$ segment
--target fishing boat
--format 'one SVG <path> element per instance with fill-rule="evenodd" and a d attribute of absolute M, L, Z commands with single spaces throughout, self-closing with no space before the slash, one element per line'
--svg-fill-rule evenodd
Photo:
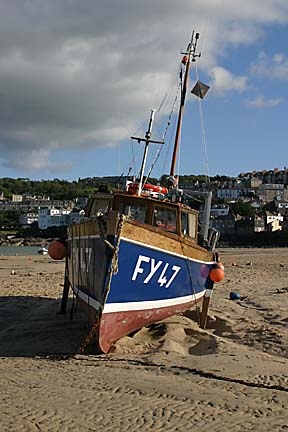
<path fill-rule="evenodd" d="M 57 259 L 66 256 L 65 280 L 61 308 L 61 312 L 65 314 L 68 292 L 71 288 L 78 303 L 87 315 L 91 328 L 82 349 L 93 339 L 99 352 L 107 353 L 116 341 L 142 327 L 187 310 L 202 302 L 202 310 L 200 316 L 200 326 L 205 326 L 209 302 L 214 282 L 223 279 L 223 267 L 218 261 L 218 255 L 215 248 L 219 233 L 210 230 L 207 223 L 202 223 L 202 231 L 199 233 L 198 212 L 186 203 L 184 195 L 178 188 L 175 179 L 175 169 L 190 66 L 199 56 L 196 51 L 199 34 L 193 32 L 182 62 L 183 74 L 181 90 L 181 99 L 178 116 L 175 142 L 170 173 L 166 186 L 148 184 L 144 174 L 148 148 L 151 143 L 163 143 L 151 139 L 152 128 L 155 111 L 151 111 L 148 127 L 145 137 L 130 137 L 144 143 L 144 153 L 138 181 L 132 182 L 122 191 L 111 193 L 99 192 L 89 198 L 84 217 L 82 221 L 69 226 L 67 240 L 52 244 L 48 254 Z M 209 221 L 208 209 L 212 194 L 208 192 L 206 202 L 206 222 Z"/>

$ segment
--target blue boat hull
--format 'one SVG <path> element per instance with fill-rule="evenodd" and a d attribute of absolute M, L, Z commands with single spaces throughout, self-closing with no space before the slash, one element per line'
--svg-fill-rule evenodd
<path fill-rule="evenodd" d="M 105 241 L 98 236 L 89 236 L 88 238 L 82 237 L 72 240 L 68 249 L 70 284 L 93 324 L 97 311 L 102 310 L 101 319 L 98 331 L 98 348 L 103 352 L 108 352 L 114 342 L 125 335 L 139 328 L 186 310 L 201 300 L 205 293 L 208 275 L 213 262 L 203 262 L 133 240 L 126 238 L 121 238 L 117 255 L 117 271 L 111 269 L 113 255 L 109 246 Z"/>

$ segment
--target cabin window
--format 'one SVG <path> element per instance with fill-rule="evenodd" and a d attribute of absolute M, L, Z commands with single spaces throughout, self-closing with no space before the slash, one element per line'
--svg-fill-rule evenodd
<path fill-rule="evenodd" d="M 181 230 L 182 234 L 187 235 L 188 235 L 189 231 L 188 218 L 188 213 L 186 212 L 181 212 Z"/>
<path fill-rule="evenodd" d="M 119 210 L 121 213 L 126 215 L 132 219 L 140 222 L 145 223 L 146 207 L 146 205 L 140 204 L 142 205 L 137 204 L 124 202 L 120 202 L 119 205 Z"/>
<path fill-rule="evenodd" d="M 111 203 L 111 199 L 99 199 L 97 198 L 92 201 L 89 213 L 89 215 L 93 215 L 97 216 L 101 215 L 106 214 L 109 209 Z"/>
<path fill-rule="evenodd" d="M 167 209 L 167 208 L 159 206 L 155 206 L 154 210 L 153 219 L 153 225 L 158 227 L 164 230 L 169 232 L 176 233 L 176 210 Z"/>
<path fill-rule="evenodd" d="M 192 213 L 184 212 L 182 210 L 181 215 L 181 230 L 183 235 L 187 235 L 193 238 L 196 238 L 197 234 L 197 215 Z"/>

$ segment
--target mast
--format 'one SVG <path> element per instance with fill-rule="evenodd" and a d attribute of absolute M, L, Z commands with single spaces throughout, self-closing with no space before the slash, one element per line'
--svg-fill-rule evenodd
<path fill-rule="evenodd" d="M 143 180 L 147 157 L 149 144 L 154 143 L 163 144 L 163 141 L 159 141 L 151 140 L 152 127 L 153 125 L 155 113 L 156 110 L 151 109 L 151 111 L 148 129 L 145 135 L 145 138 L 141 138 L 132 136 L 131 139 L 135 139 L 136 140 L 140 143 L 141 141 L 145 141 L 145 145 L 143 157 L 140 172 L 140 178 L 138 186 L 138 196 L 140 196 L 142 191 Z"/>
<path fill-rule="evenodd" d="M 174 177 L 175 173 L 175 169 L 180 139 L 183 115 L 186 96 L 188 80 L 189 76 L 190 64 L 196 61 L 196 57 L 200 57 L 201 53 L 196 54 L 196 50 L 197 44 L 199 37 L 199 33 L 195 33 L 193 30 L 190 43 L 188 44 L 186 52 L 181 52 L 184 54 L 185 64 L 185 70 L 183 84 L 181 88 L 181 99 L 178 116 L 177 126 L 173 153 L 170 171 L 170 176 Z"/>

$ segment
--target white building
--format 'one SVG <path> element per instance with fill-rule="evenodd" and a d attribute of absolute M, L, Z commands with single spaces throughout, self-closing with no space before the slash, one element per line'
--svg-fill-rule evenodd
<path fill-rule="evenodd" d="M 27 227 L 34 223 L 38 221 L 38 214 L 29 212 L 30 213 L 22 214 L 20 215 L 19 219 L 19 223 L 21 226 L 25 226 Z"/>
<path fill-rule="evenodd" d="M 279 214 L 276 215 L 269 212 L 266 212 L 266 223 L 269 231 L 275 231 L 282 230 L 282 226 L 284 218 Z"/>
<path fill-rule="evenodd" d="M 85 214 L 85 210 L 77 211 L 73 211 L 65 209 L 61 209 L 52 207 L 40 207 L 38 210 L 38 225 L 39 229 L 43 229 L 44 230 L 52 226 L 66 226 L 75 223 L 80 222 L 84 218 Z"/>
<path fill-rule="evenodd" d="M 288 202 L 286 201 L 277 201 L 276 199 L 275 203 L 277 211 L 282 214 L 288 211 Z"/>
<path fill-rule="evenodd" d="M 69 216 L 70 210 L 62 209 L 51 207 L 40 207 L 38 210 L 38 225 L 39 229 L 47 229 L 48 227 L 55 226 L 61 226 L 68 225 L 69 223 Z"/>
<path fill-rule="evenodd" d="M 12 194 L 12 200 L 13 204 L 15 202 L 22 202 L 23 200 L 23 196 L 18 194 Z"/>

